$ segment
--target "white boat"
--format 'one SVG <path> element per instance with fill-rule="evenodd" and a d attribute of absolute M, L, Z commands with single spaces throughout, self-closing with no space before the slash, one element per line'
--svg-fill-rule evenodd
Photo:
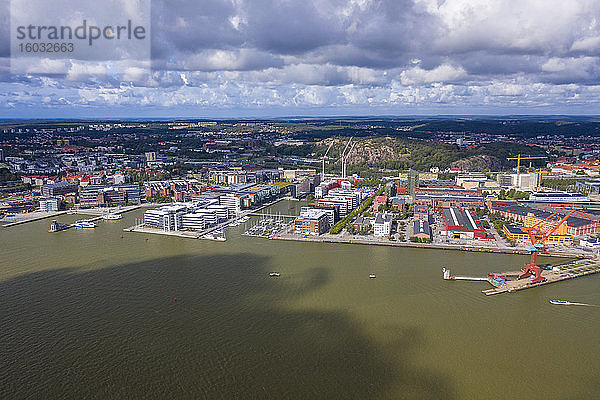
<path fill-rule="evenodd" d="M 112 214 L 107 214 L 103 216 L 103 219 L 109 221 L 118 220 L 122 218 L 121 214 L 114 214 L 110 213 Z"/>
<path fill-rule="evenodd" d="M 376 278 L 376 275 L 375 274 L 371 274 L 370 273 L 369 278 L 372 279 Z"/>
<path fill-rule="evenodd" d="M 75 228 L 76 227 L 81 228 L 95 228 L 96 226 L 96 224 L 90 221 L 86 220 L 79 220 L 74 223 Z"/>
<path fill-rule="evenodd" d="M 280 273 L 276 272 L 273 272 L 269 273 L 269 276 L 272 277 L 279 277 L 280 275 Z"/>
<path fill-rule="evenodd" d="M 595 305 L 585 303 L 573 302 L 572 302 L 565 300 L 549 300 L 550 303 L 554 305 L 570 305 L 583 306 L 598 307 Z"/>
<path fill-rule="evenodd" d="M 572 303 L 568 301 L 564 300 L 549 300 L 550 303 L 556 305 L 571 305 Z"/>

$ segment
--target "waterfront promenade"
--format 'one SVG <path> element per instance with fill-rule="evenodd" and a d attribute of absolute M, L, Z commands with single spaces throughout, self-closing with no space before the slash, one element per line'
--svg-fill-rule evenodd
<path fill-rule="evenodd" d="M 76 209 L 57 211 L 36 211 L 28 213 L 17 214 L 13 217 L 5 217 L 2 221 L 6 223 L 2 225 L 5 229 L 6 228 L 40 220 L 57 217 L 63 215 L 77 215 L 96 216 L 100 217 L 108 212 L 121 213 L 129 212 L 140 208 L 143 206 L 148 206 L 145 204 L 141 204 L 139 205 L 135 205 L 119 207 L 105 208 L 95 207 L 97 208 L 81 209 Z M 91 220 L 97 220 L 101 218 L 94 218 Z"/>
<path fill-rule="evenodd" d="M 381 239 L 376 239 L 358 238 L 354 236 L 325 234 L 318 236 L 304 236 L 291 233 L 283 232 L 270 238 L 272 239 L 279 240 L 298 241 L 328 243 L 342 243 L 347 244 L 370 245 L 404 247 L 437 249 L 461 251 L 512 254 L 530 255 L 530 252 L 524 249 L 504 247 L 479 246 L 460 244 L 428 243 L 419 243 L 396 241 Z M 543 254 L 544 256 L 578 258 L 593 258 L 593 254 L 588 254 L 564 252 L 551 251 Z"/>

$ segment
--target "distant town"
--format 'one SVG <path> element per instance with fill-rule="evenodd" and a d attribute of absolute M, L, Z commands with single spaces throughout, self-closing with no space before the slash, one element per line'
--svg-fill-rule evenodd
<path fill-rule="evenodd" d="M 6 226 L 67 213 L 99 215 L 147 207 L 131 231 L 223 240 L 223 228 L 253 219 L 245 234 L 276 239 L 527 252 L 531 244 L 531 229 L 549 231 L 543 249 L 570 254 L 592 254 L 600 245 L 600 145 L 596 122 L 529 121 L 526 128 L 507 120 L 485 121 L 486 132 L 479 132 L 483 122 L 384 120 L 263 121 L 93 121 L 21 121 L 0 123 L 0 220 Z M 267 208 L 283 198 L 302 201 L 299 215 L 270 214 Z M 591 135 L 580 135 L 586 128 Z"/>

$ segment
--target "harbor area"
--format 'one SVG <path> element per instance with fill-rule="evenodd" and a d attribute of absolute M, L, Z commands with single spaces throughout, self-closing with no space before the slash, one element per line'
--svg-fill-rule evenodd
<path fill-rule="evenodd" d="M 596 260 L 577 260 L 565 264 L 559 265 L 546 269 L 542 269 L 541 275 L 544 279 L 542 282 L 532 283 L 532 277 L 518 279 L 523 271 L 511 271 L 507 272 L 491 273 L 486 277 L 453 276 L 449 269 L 443 269 L 443 276 L 444 280 L 482 281 L 486 281 L 495 287 L 481 291 L 487 296 L 505 293 L 510 293 L 549 284 L 577 278 L 593 274 L 600 273 L 600 263 Z"/>

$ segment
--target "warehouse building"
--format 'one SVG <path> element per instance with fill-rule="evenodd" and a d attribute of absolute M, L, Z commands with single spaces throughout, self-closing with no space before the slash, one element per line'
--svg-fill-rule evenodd
<path fill-rule="evenodd" d="M 482 196 L 449 195 L 437 194 L 429 194 L 419 193 L 414 195 L 413 203 L 416 205 L 425 205 L 431 207 L 443 207 L 450 208 L 448 207 L 463 208 L 478 208 L 484 207 L 484 200 Z"/>
<path fill-rule="evenodd" d="M 478 239 L 485 240 L 489 239 L 484 228 L 483 228 L 479 219 L 472 211 L 456 208 L 443 208 L 442 212 L 444 224 L 444 227 L 440 234 L 450 237 L 464 239 Z"/>
<path fill-rule="evenodd" d="M 416 237 L 417 238 L 432 241 L 432 233 L 431 228 L 428 222 L 429 221 L 416 219 L 413 222 L 413 233 L 412 237 Z"/>
<path fill-rule="evenodd" d="M 527 227 L 537 225 L 543 230 L 549 230 L 555 228 L 556 223 L 569 211 L 567 210 L 563 211 L 560 215 L 553 217 L 549 220 L 553 213 L 558 210 L 556 207 L 548 209 L 541 209 L 515 202 L 506 202 L 494 201 L 489 204 L 490 212 L 499 214 L 504 218 L 509 220 L 521 222 Z M 597 210 L 585 210 L 581 212 L 588 216 L 588 219 L 578 214 L 571 216 L 554 230 L 557 234 L 577 236 L 600 233 L 600 216 Z"/>
<path fill-rule="evenodd" d="M 513 224 L 507 224 L 503 226 L 503 231 L 505 235 L 508 239 L 516 241 L 516 242 L 531 243 L 531 240 L 527 232 L 521 226 Z M 557 234 L 556 233 L 549 236 L 545 243 L 548 244 L 573 244 L 573 237 L 569 235 Z"/>

